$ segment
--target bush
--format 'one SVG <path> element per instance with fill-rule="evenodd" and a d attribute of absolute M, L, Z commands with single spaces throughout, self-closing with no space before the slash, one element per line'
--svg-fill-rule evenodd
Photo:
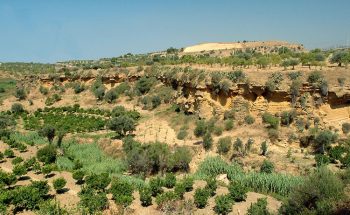
<path fill-rule="evenodd" d="M 108 199 L 105 192 L 95 192 L 93 189 L 89 188 L 83 188 L 81 192 L 79 193 L 80 201 L 80 206 L 88 210 L 89 214 L 95 214 L 106 209 L 108 205 Z"/>
<path fill-rule="evenodd" d="M 208 192 L 210 196 L 214 196 L 216 192 L 217 187 L 217 183 L 215 178 L 209 178 L 206 180 L 206 184 L 205 188 Z"/>
<path fill-rule="evenodd" d="M 9 158 L 13 158 L 14 157 L 14 153 L 12 149 L 6 149 L 4 152 L 5 157 Z"/>
<path fill-rule="evenodd" d="M 51 172 L 52 172 L 54 168 L 52 164 L 48 164 L 46 165 L 41 168 L 41 172 L 46 176 L 44 177 L 48 177 Z"/>
<path fill-rule="evenodd" d="M 73 176 L 72 174 L 74 181 L 75 179 L 77 184 L 82 184 L 83 182 L 84 176 L 85 174 L 83 170 L 76 170 L 73 172 Z"/>
<path fill-rule="evenodd" d="M 162 194 L 157 195 L 156 200 L 156 202 L 159 208 L 163 208 L 164 204 L 168 203 L 168 202 L 177 200 L 179 198 L 175 192 L 173 191 L 167 191 L 169 192 L 160 193 Z"/>
<path fill-rule="evenodd" d="M 103 173 L 99 174 L 93 174 L 86 176 L 85 181 L 87 188 L 90 188 L 97 191 L 105 191 L 106 187 L 109 185 L 111 180 L 108 173 Z"/>
<path fill-rule="evenodd" d="M 227 119 L 229 120 L 225 120 L 224 123 L 225 127 L 224 125 L 226 131 L 232 130 L 234 126 L 234 121 L 231 119 Z"/>
<path fill-rule="evenodd" d="M 46 87 L 40 86 L 39 90 L 42 95 L 47 95 L 48 93 L 48 89 Z"/>
<path fill-rule="evenodd" d="M 37 155 L 36 155 L 39 161 L 44 162 L 46 164 L 50 164 L 55 162 L 56 160 L 57 153 L 56 148 L 52 145 L 47 145 L 37 151 Z"/>
<path fill-rule="evenodd" d="M 205 150 L 207 150 L 211 149 L 213 142 L 213 138 L 212 138 L 210 133 L 209 132 L 205 134 L 203 138 L 203 146 Z"/>
<path fill-rule="evenodd" d="M 159 194 L 163 193 L 163 188 L 162 190 L 163 183 L 162 179 L 158 177 L 154 178 L 151 178 L 149 182 L 149 186 L 153 197 L 157 196 Z"/>
<path fill-rule="evenodd" d="M 114 180 L 111 185 L 110 192 L 111 192 L 116 203 L 125 207 L 126 207 L 132 203 L 133 199 L 132 192 L 133 194 L 133 189 L 132 184 L 129 183 L 129 182 L 118 180 Z"/>
<path fill-rule="evenodd" d="M 164 186 L 168 188 L 173 188 L 175 186 L 176 182 L 176 176 L 172 173 L 168 173 L 165 175 Z"/>
<path fill-rule="evenodd" d="M 294 111 L 289 111 L 291 112 L 285 111 L 283 111 L 281 115 L 281 123 L 282 125 L 289 126 L 293 121 L 296 115 L 296 112 Z"/>
<path fill-rule="evenodd" d="M 182 140 L 183 140 L 187 137 L 188 133 L 186 130 L 181 129 L 177 135 L 177 139 Z"/>
<path fill-rule="evenodd" d="M 247 188 L 243 185 L 237 182 L 231 182 L 228 188 L 229 192 L 229 195 L 231 199 L 237 202 L 239 202 L 244 201 L 247 197 L 247 192 L 248 192 Z"/>
<path fill-rule="evenodd" d="M 260 172 L 262 173 L 266 173 L 270 174 L 270 173 L 274 172 L 274 165 L 271 161 L 267 160 L 264 160 L 261 166 L 260 167 Z"/>
<path fill-rule="evenodd" d="M 47 137 L 47 138 L 50 143 L 52 142 L 54 138 L 56 133 L 56 129 L 52 126 L 50 125 L 46 125 L 41 129 L 40 129 L 38 133 L 39 133 L 40 136 Z"/>
<path fill-rule="evenodd" d="M 261 149 L 263 157 L 264 156 L 266 156 L 268 151 L 268 146 L 266 141 L 263 141 L 261 145 Z"/>
<path fill-rule="evenodd" d="M 228 137 L 223 137 L 218 140 L 218 142 L 217 149 L 219 154 L 227 154 L 229 151 L 231 147 L 232 143 L 231 137 L 227 136 Z"/>
<path fill-rule="evenodd" d="M 330 144 L 335 142 L 337 138 L 336 134 L 335 134 L 328 130 L 324 130 L 326 131 L 322 131 L 316 136 L 315 140 L 315 144 L 316 152 L 323 153 L 330 148 Z"/>
<path fill-rule="evenodd" d="M 303 212 L 308 211 L 312 214 L 331 214 L 329 209 L 335 206 L 335 202 L 338 202 L 344 195 L 344 186 L 341 180 L 332 172 L 326 168 L 324 167 L 318 169 L 307 178 L 307 180 L 298 187 L 294 188 L 289 196 L 288 201 L 285 202 L 279 210 L 280 214 L 303 214 Z M 328 210 L 320 206 L 325 206 L 324 202 L 330 203 L 330 208 L 327 206 Z"/>
<path fill-rule="evenodd" d="M 112 89 L 108 91 L 107 92 L 104 97 L 104 98 L 108 103 L 112 103 L 118 98 L 118 94 L 116 93 L 114 89 Z"/>
<path fill-rule="evenodd" d="M 276 129 L 270 128 L 272 129 L 268 129 L 268 133 L 269 139 L 272 141 L 270 142 L 275 142 L 278 138 L 279 137 L 279 133 L 277 129 Z"/>
<path fill-rule="evenodd" d="M 26 92 L 24 88 L 25 87 L 18 87 L 17 89 L 16 87 L 15 96 L 15 97 L 19 99 L 19 100 L 23 100 L 25 99 L 27 95 L 26 96 Z"/>
<path fill-rule="evenodd" d="M 342 126 L 342 130 L 344 134 L 348 134 L 350 131 L 350 123 L 343 123 Z"/>
<path fill-rule="evenodd" d="M 321 72 L 317 71 L 313 71 L 308 77 L 307 81 L 312 84 L 320 82 L 323 78 L 323 74 L 322 76 Z"/>
<path fill-rule="evenodd" d="M 193 189 L 193 187 L 194 181 L 192 177 L 190 177 L 187 176 L 183 178 L 182 182 L 185 188 L 185 191 L 188 192 L 192 191 Z"/>
<path fill-rule="evenodd" d="M 265 198 L 259 198 L 256 203 L 253 204 L 253 202 L 247 212 L 247 215 L 268 215 L 272 214 L 268 211 L 267 206 L 267 199 Z"/>
<path fill-rule="evenodd" d="M 159 96 L 155 95 L 156 96 L 152 96 L 151 100 L 152 104 L 152 109 L 154 109 L 160 105 L 161 103 L 161 98 Z"/>
<path fill-rule="evenodd" d="M 169 170 L 176 171 L 185 171 L 185 172 L 189 171 L 190 166 L 189 165 L 192 159 L 192 156 L 190 150 L 186 147 L 176 147 L 174 152 L 170 157 L 170 159 L 168 163 Z"/>
<path fill-rule="evenodd" d="M 23 113 L 25 111 L 22 105 L 23 104 L 17 103 L 13 103 L 11 107 L 11 109 L 12 113 L 17 114 Z"/>
<path fill-rule="evenodd" d="M 178 197 L 182 199 L 184 194 L 186 191 L 185 184 L 182 182 L 178 183 L 177 182 L 174 188 L 174 191 Z"/>
<path fill-rule="evenodd" d="M 207 190 L 202 188 L 197 188 L 199 189 L 196 189 L 194 196 L 194 204 L 195 204 L 197 208 L 205 208 L 205 207 L 207 204 L 209 196 L 209 194 Z"/>
<path fill-rule="evenodd" d="M 17 164 L 19 165 L 15 165 L 13 168 L 13 174 L 14 174 L 19 177 L 20 177 L 26 174 L 27 172 L 27 170 L 25 166 L 23 165 Z"/>
<path fill-rule="evenodd" d="M 220 126 L 215 126 L 213 130 L 213 132 L 216 136 L 220 136 L 223 132 L 223 128 Z"/>
<path fill-rule="evenodd" d="M 15 208 L 14 211 L 25 210 L 33 210 L 37 208 L 42 201 L 42 197 L 40 195 L 39 190 L 31 186 L 19 186 L 14 189 L 11 194 L 12 194 L 12 201 L 11 201 Z"/>
<path fill-rule="evenodd" d="M 232 201 L 229 195 L 220 195 L 215 198 L 215 205 L 214 210 L 217 214 L 221 214 L 223 215 L 227 214 L 232 211 Z"/>
<path fill-rule="evenodd" d="M 329 164 L 330 162 L 330 160 L 328 156 L 321 154 L 316 154 L 315 156 L 316 166 L 318 167 Z"/>
<path fill-rule="evenodd" d="M 275 117 L 269 113 L 265 112 L 262 116 L 262 118 L 263 122 L 268 124 L 270 128 L 272 128 L 277 129 L 279 125 L 279 121 L 277 117 Z"/>
<path fill-rule="evenodd" d="M 16 165 L 22 162 L 23 162 L 23 158 L 19 157 L 14 158 L 11 162 L 13 165 Z"/>
<path fill-rule="evenodd" d="M 255 121 L 254 117 L 250 115 L 247 115 L 247 117 L 246 115 L 244 119 L 246 124 L 250 125 L 254 123 Z"/>
<path fill-rule="evenodd" d="M 345 153 L 346 151 L 345 147 L 338 145 L 339 146 L 332 147 L 329 151 L 329 157 L 331 162 L 335 163 L 337 159 L 338 160 L 342 160 L 341 159 Z"/>
<path fill-rule="evenodd" d="M 145 187 L 141 189 L 140 188 L 139 194 L 140 192 L 140 197 L 141 205 L 145 207 L 150 206 L 148 205 L 152 205 L 152 195 L 151 191 L 149 187 Z"/>
<path fill-rule="evenodd" d="M 207 126 L 204 120 L 200 120 L 196 122 L 196 127 L 194 131 L 195 136 L 198 137 L 204 136 L 207 132 Z"/>
<path fill-rule="evenodd" d="M 62 191 L 62 190 L 66 184 L 68 182 L 62 177 L 58 178 L 53 180 L 53 186 L 57 193 L 63 192 Z"/>
<path fill-rule="evenodd" d="M 138 90 L 141 94 L 145 94 L 149 92 L 152 86 L 156 83 L 156 79 L 152 77 L 153 78 L 148 78 L 144 76 L 140 78 L 136 83 L 136 90 Z"/>
<path fill-rule="evenodd" d="M 131 132 L 135 130 L 135 122 L 132 118 L 122 115 L 124 116 L 119 116 L 111 119 L 108 123 L 108 128 L 116 132 L 117 134 L 118 135 L 123 137 L 129 132 Z"/>

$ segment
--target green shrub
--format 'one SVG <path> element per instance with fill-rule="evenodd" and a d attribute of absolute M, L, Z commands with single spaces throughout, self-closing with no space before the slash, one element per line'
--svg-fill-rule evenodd
<path fill-rule="evenodd" d="M 256 203 L 252 203 L 247 212 L 247 215 L 269 215 L 272 214 L 268 211 L 267 206 L 267 199 L 265 198 L 259 198 Z"/>
<path fill-rule="evenodd" d="M 105 190 L 109 184 L 110 184 L 111 180 L 108 173 L 94 174 L 93 172 L 93 174 L 86 176 L 85 181 L 85 185 L 86 183 L 87 188 L 90 188 L 99 191 L 105 191 Z"/>
<path fill-rule="evenodd" d="M 108 199 L 105 192 L 97 192 L 90 188 L 84 188 L 83 186 L 83 188 L 79 194 L 80 200 L 79 204 L 80 206 L 88 211 L 88 214 L 95 214 L 98 212 L 105 210 L 108 206 Z"/>
<path fill-rule="evenodd" d="M 231 119 L 226 120 L 224 122 L 224 126 L 226 131 L 232 130 L 234 126 L 234 121 Z"/>
<path fill-rule="evenodd" d="M 110 89 L 112 90 L 107 91 L 104 97 L 104 98 L 108 103 L 112 103 L 118 98 L 118 94 L 116 93 L 114 89 Z"/>
<path fill-rule="evenodd" d="M 46 87 L 42 86 L 40 86 L 39 90 L 42 95 L 47 95 L 48 93 L 48 89 Z"/>
<path fill-rule="evenodd" d="M 113 118 L 108 122 L 108 128 L 116 132 L 117 134 L 118 135 L 123 137 L 129 132 L 131 132 L 135 130 L 135 121 L 131 118 L 127 116 L 121 116 Z"/>
<path fill-rule="evenodd" d="M 331 162 L 335 163 L 337 159 L 338 160 L 342 160 L 341 159 L 345 153 L 346 151 L 345 147 L 338 145 L 334 147 L 332 147 L 329 151 L 329 157 Z"/>
<path fill-rule="evenodd" d="M 323 74 L 322 76 L 321 72 L 317 71 L 313 71 L 313 73 L 312 71 L 308 77 L 307 81 L 312 84 L 319 82 L 323 79 Z"/>
<path fill-rule="evenodd" d="M 192 177 L 187 176 L 183 178 L 182 182 L 184 185 L 186 193 L 187 192 L 189 192 L 193 190 L 193 187 L 194 181 Z"/>
<path fill-rule="evenodd" d="M 152 77 L 153 78 L 148 78 L 144 76 L 142 77 L 137 81 L 135 87 L 136 87 L 136 91 L 137 89 L 141 94 L 145 94 L 149 92 L 152 86 L 156 83 L 156 79 Z"/>
<path fill-rule="evenodd" d="M 163 183 L 163 182 L 161 178 L 157 177 L 153 178 L 151 178 L 149 182 L 149 186 L 151 190 L 152 196 L 154 197 L 158 195 L 159 194 L 163 193 L 163 187 L 162 189 Z"/>
<path fill-rule="evenodd" d="M 62 177 L 58 178 L 53 180 L 53 186 L 57 193 L 63 192 L 62 191 L 62 190 L 66 184 L 68 182 Z"/>
<path fill-rule="evenodd" d="M 140 201 L 142 206 L 146 207 L 150 205 L 152 205 L 152 195 L 151 191 L 149 187 L 145 187 L 141 189 L 140 188 L 139 194 L 140 192 Z"/>
<path fill-rule="evenodd" d="M 283 111 L 281 115 L 281 124 L 287 126 L 289 126 L 293 121 L 296 115 L 296 112 L 294 111 Z"/>
<path fill-rule="evenodd" d="M 154 109 L 158 107 L 161 103 L 161 98 L 159 96 L 155 95 L 156 96 L 152 96 L 151 100 L 152 104 L 152 109 Z"/>
<path fill-rule="evenodd" d="M 82 184 L 83 183 L 84 175 L 85 177 L 85 172 L 82 170 L 76 170 L 74 171 L 72 176 L 75 181 L 76 179 L 76 183 L 78 184 Z"/>
<path fill-rule="evenodd" d="M 239 183 L 235 182 L 231 182 L 228 188 L 229 192 L 229 195 L 231 199 L 237 202 L 244 201 L 247 197 L 247 192 L 248 192 L 247 188 L 243 185 Z"/>
<path fill-rule="evenodd" d="M 156 196 L 156 202 L 159 208 L 161 208 L 167 203 L 171 201 L 175 201 L 176 200 L 179 198 L 177 194 L 173 191 L 167 191 L 169 192 L 165 192 L 160 194 Z"/>
<path fill-rule="evenodd" d="M 19 114 L 24 112 L 25 111 L 22 105 L 23 104 L 17 103 L 13 103 L 11 107 L 11 112 L 15 114 Z"/>
<path fill-rule="evenodd" d="M 196 122 L 196 127 L 194 131 L 195 136 L 198 137 L 204 136 L 207 132 L 207 126 L 205 121 L 204 120 L 200 120 Z"/>
<path fill-rule="evenodd" d="M 323 153 L 330 148 L 330 145 L 336 141 L 337 137 L 337 135 L 328 130 L 324 130 L 326 131 L 321 131 L 315 138 L 315 146 L 316 152 Z"/>
<path fill-rule="evenodd" d="M 16 211 L 23 210 L 32 210 L 37 209 L 39 205 L 43 200 L 40 194 L 39 190 L 31 186 L 17 186 L 12 192 L 12 201 L 11 201 L 14 206 L 14 210 Z"/>
<path fill-rule="evenodd" d="M 267 160 L 264 160 L 261 166 L 260 167 L 260 172 L 264 173 L 268 173 L 269 174 L 273 172 L 274 172 L 274 165 L 271 161 Z"/>
<path fill-rule="evenodd" d="M 47 164 L 41 168 L 41 171 L 45 176 L 47 178 L 53 170 L 54 168 L 52 164 Z"/>
<path fill-rule="evenodd" d="M 11 162 L 13 164 L 11 165 L 16 165 L 21 163 L 22 161 L 23 163 L 23 158 L 19 157 L 14 158 Z"/>
<path fill-rule="evenodd" d="M 26 92 L 24 87 L 18 87 L 17 89 L 16 87 L 15 96 L 15 97 L 19 99 L 19 100 L 23 100 L 27 97 Z"/>
<path fill-rule="evenodd" d="M 328 156 L 321 154 L 316 154 L 315 156 L 316 166 L 318 167 L 329 164 L 330 162 L 330 160 Z"/>
<path fill-rule="evenodd" d="M 282 206 L 279 211 L 282 214 L 301 214 L 306 211 L 308 211 L 312 214 L 331 214 L 329 209 L 336 206 L 335 202 L 337 202 L 344 197 L 344 186 L 341 180 L 331 171 L 324 167 L 316 170 L 314 173 L 310 174 L 306 181 L 298 187 L 294 188 L 289 196 L 288 200 Z M 325 207 L 324 202 L 330 203 L 330 207 Z M 329 208 L 326 212 L 325 208 Z"/>
<path fill-rule="evenodd" d="M 124 181 L 118 180 L 114 180 L 111 185 L 111 186 L 109 190 L 111 192 L 116 203 L 125 207 L 129 206 L 132 203 L 133 199 L 132 192 L 133 194 L 133 187 L 131 183 Z"/>
<path fill-rule="evenodd" d="M 4 152 L 5 157 L 9 158 L 13 158 L 14 157 L 14 153 L 12 149 L 6 149 Z"/>
<path fill-rule="evenodd" d="M 44 125 L 44 127 L 40 129 L 38 133 L 39 133 L 39 135 L 43 137 L 47 137 L 47 138 L 50 143 L 52 142 L 54 138 L 56 133 L 56 129 L 53 126 L 49 125 Z"/>
<path fill-rule="evenodd" d="M 223 131 L 223 127 L 219 126 L 215 126 L 213 130 L 213 133 L 217 136 L 218 136 L 222 135 Z"/>
<path fill-rule="evenodd" d="M 46 164 L 50 164 L 55 162 L 56 160 L 57 153 L 56 148 L 52 145 L 47 145 L 37 151 L 37 155 L 36 155 L 39 161 L 44 162 Z"/>
<path fill-rule="evenodd" d="M 203 138 L 203 146 L 205 150 L 208 150 L 212 148 L 213 143 L 213 139 L 210 133 L 209 132 L 205 134 Z"/>
<path fill-rule="evenodd" d="M 206 180 L 206 184 L 205 188 L 208 192 L 210 196 L 214 196 L 216 194 L 217 184 L 216 179 L 214 178 L 209 178 Z"/>
<path fill-rule="evenodd" d="M 229 195 L 220 195 L 215 198 L 215 205 L 214 210 L 217 214 L 221 214 L 223 215 L 227 214 L 232 211 L 232 201 Z"/>
<path fill-rule="evenodd" d="M 20 178 L 24 175 L 27 174 L 27 170 L 25 166 L 20 164 L 18 164 L 14 166 L 12 172 L 13 170 L 13 174 L 14 174 Z"/>
<path fill-rule="evenodd" d="M 188 136 L 188 132 L 185 130 L 181 129 L 177 135 L 177 139 L 182 140 L 183 140 Z"/>
<path fill-rule="evenodd" d="M 183 182 L 179 182 L 175 184 L 174 191 L 178 197 L 182 199 L 184 194 L 186 191 L 185 184 Z"/>
<path fill-rule="evenodd" d="M 167 173 L 165 176 L 164 182 L 164 186 L 168 188 L 173 188 L 175 186 L 176 182 L 176 176 L 172 173 Z"/>
<path fill-rule="evenodd" d="M 205 208 L 205 207 L 207 204 L 209 196 L 208 190 L 201 188 L 199 188 L 195 190 L 194 199 L 194 204 L 195 204 L 197 208 Z"/>
<path fill-rule="evenodd" d="M 261 148 L 260 148 L 262 152 L 262 155 L 266 156 L 268 152 L 268 146 L 266 141 L 263 141 L 261 145 Z"/>
<path fill-rule="evenodd" d="M 275 117 L 269 113 L 265 112 L 262 116 L 262 119 L 264 123 L 267 123 L 270 128 L 272 128 L 277 129 L 279 125 L 279 119 L 276 117 Z"/>
<path fill-rule="evenodd" d="M 169 170 L 176 171 L 183 171 L 188 172 L 190 168 L 190 166 L 189 165 L 192 159 L 191 151 L 186 147 L 176 147 L 174 153 L 171 155 L 169 160 L 168 161 L 168 166 Z"/>
<path fill-rule="evenodd" d="M 350 131 L 350 123 L 343 123 L 342 126 L 342 130 L 344 134 L 348 134 Z"/>
<path fill-rule="evenodd" d="M 227 154 L 229 151 L 231 147 L 232 143 L 231 137 L 227 136 L 228 137 L 223 137 L 218 140 L 218 142 L 217 149 L 219 154 Z"/>
<path fill-rule="evenodd" d="M 250 115 L 247 115 L 247 117 L 246 115 L 244 119 L 246 124 L 250 125 L 254 123 L 255 121 L 254 117 Z"/>

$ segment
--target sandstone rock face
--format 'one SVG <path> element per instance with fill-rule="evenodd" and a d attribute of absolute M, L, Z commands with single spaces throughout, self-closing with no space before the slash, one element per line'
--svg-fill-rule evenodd
<path fill-rule="evenodd" d="M 199 117 L 207 119 L 215 115 L 221 117 L 223 117 L 225 111 L 233 109 L 238 112 L 237 116 L 239 120 L 242 120 L 246 114 L 250 114 L 258 116 L 265 112 L 276 113 L 289 110 L 293 108 L 299 113 L 308 117 L 319 116 L 324 116 L 326 121 L 331 123 L 337 121 L 337 124 L 344 122 L 350 122 L 350 86 L 336 87 L 330 89 L 326 95 L 321 95 L 320 89 L 316 88 L 308 83 L 303 83 L 300 89 L 300 93 L 295 104 L 292 103 L 292 98 L 288 90 L 277 90 L 273 92 L 268 92 L 263 85 L 255 84 L 239 83 L 231 85 L 228 92 L 216 94 L 213 93 L 211 83 L 205 80 L 194 85 L 184 82 L 177 82 L 177 92 L 173 101 L 180 106 L 181 109 L 190 114 L 197 114 Z M 26 77 L 23 82 L 38 86 L 42 84 L 48 86 L 58 82 L 64 83 L 64 82 L 77 80 L 88 86 L 92 84 L 98 75 L 88 71 L 78 76 L 73 77 L 57 76 L 37 76 L 31 75 Z M 132 82 L 137 81 L 142 75 L 138 73 L 133 73 L 127 74 L 114 72 L 102 76 L 103 83 L 109 86 L 113 87 L 115 83 L 127 81 Z M 170 85 L 175 84 L 170 82 L 163 77 L 157 77 L 165 85 Z"/>

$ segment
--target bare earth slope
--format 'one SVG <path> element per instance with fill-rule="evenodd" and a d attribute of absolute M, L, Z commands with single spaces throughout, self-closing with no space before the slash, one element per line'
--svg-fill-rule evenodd
<path fill-rule="evenodd" d="M 302 45 L 298 44 L 292 44 L 287 42 L 279 41 L 259 41 L 255 42 L 235 42 L 221 43 L 217 42 L 209 43 L 204 43 L 192 46 L 186 47 L 183 52 L 186 53 L 198 52 L 205 51 L 218 50 L 239 49 L 253 48 L 264 47 L 281 47 L 283 46 L 288 47 L 293 49 L 297 49 Z"/>

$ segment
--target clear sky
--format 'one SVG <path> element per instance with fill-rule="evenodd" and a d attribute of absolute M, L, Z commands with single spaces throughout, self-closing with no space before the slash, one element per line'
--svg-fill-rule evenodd
<path fill-rule="evenodd" d="M 98 59 L 104 57 L 112 57 L 127 53 L 143 53 L 165 49 L 172 46 L 179 48 L 203 42 L 215 42 L 251 40 L 282 40 L 301 43 L 308 48 L 320 47 L 325 48 L 336 45 L 345 45 L 350 37 L 350 0 L 204 0 L 37 0 L 0 0 L 0 62 L 10 61 L 41 62 L 53 62 L 71 59 Z"/>

